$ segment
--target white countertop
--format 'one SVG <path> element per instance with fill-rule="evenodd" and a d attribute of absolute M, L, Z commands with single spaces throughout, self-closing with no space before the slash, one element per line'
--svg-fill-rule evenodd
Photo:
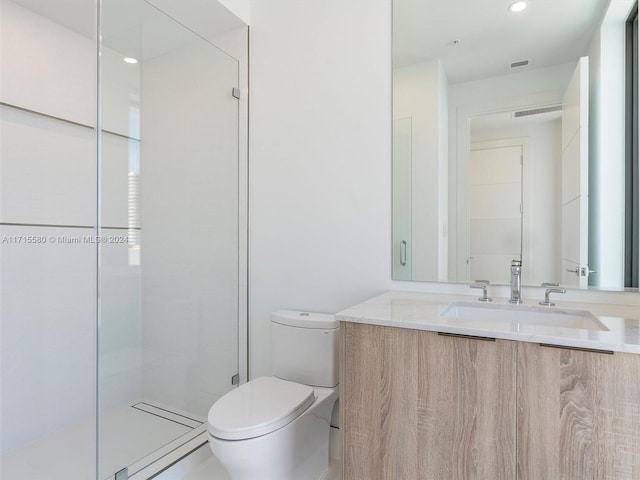
<path fill-rule="evenodd" d="M 640 306 L 589 303 L 561 302 L 555 297 L 556 306 L 547 308 L 587 310 L 597 317 L 609 330 L 605 331 L 537 325 L 506 321 L 464 320 L 440 316 L 452 301 L 477 302 L 478 296 L 394 291 L 390 291 L 337 313 L 336 320 L 412 329 L 540 343 L 582 348 L 640 354 Z M 507 299 L 494 297 L 492 304 L 508 304 Z M 539 302 L 525 299 L 524 306 L 537 306 Z"/>

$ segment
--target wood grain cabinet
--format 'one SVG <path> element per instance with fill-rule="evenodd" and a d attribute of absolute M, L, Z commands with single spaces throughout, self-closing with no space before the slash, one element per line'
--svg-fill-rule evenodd
<path fill-rule="evenodd" d="M 343 322 L 343 410 L 344 480 L 458 480 L 487 479 L 552 480 L 640 480 L 640 355 L 580 351 L 542 346 L 532 343 L 447 336 L 431 332 Z"/>
<path fill-rule="evenodd" d="M 518 342 L 518 358 L 517 471 L 519 480 L 559 479 L 566 480 L 640 480 L 640 355 L 619 353 L 610 354 L 541 346 L 537 344 Z"/>
<path fill-rule="evenodd" d="M 344 339 L 343 406 L 345 480 L 405 479 L 409 480 L 464 479 L 511 480 L 515 478 L 516 458 L 516 344 L 509 341 L 491 341 L 438 335 L 438 333 L 351 323 L 344 323 Z"/>

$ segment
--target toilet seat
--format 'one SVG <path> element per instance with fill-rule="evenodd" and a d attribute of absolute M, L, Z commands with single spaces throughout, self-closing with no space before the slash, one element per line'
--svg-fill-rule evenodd
<path fill-rule="evenodd" d="M 208 429 L 211 436 L 225 440 L 236 440 L 249 439 L 270 433 L 288 424 L 302 414 L 315 400 L 315 395 L 312 387 L 305 385 L 283 380 L 275 377 L 260 377 L 249 382 L 226 394 L 217 401 L 211 408 L 208 415 Z"/>

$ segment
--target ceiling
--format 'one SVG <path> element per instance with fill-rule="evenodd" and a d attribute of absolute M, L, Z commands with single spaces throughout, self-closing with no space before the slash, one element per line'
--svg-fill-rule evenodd
<path fill-rule="evenodd" d="M 208 39 L 246 25 L 217 0 L 102 0 L 101 31 L 103 45 L 123 54 L 143 61 L 194 41 L 194 34 Z M 77 0 L 13 0 L 14 2 L 75 32 L 92 39 L 96 38 L 97 1 Z"/>
<path fill-rule="evenodd" d="M 503 112 L 483 115 L 470 119 L 470 130 L 472 135 L 483 132 L 505 131 L 512 128 L 517 128 L 530 127 L 544 123 L 551 122 L 561 122 L 562 116 L 562 111 L 555 111 L 524 116 L 518 118 L 514 116 L 514 112 L 511 111 L 507 112 Z"/>
<path fill-rule="evenodd" d="M 451 84 L 508 73 L 509 63 L 529 59 L 532 68 L 554 65 L 576 60 L 586 53 L 595 29 L 604 16 L 609 0 L 529 0 L 529 8 L 518 14 L 509 13 L 508 6 L 514 0 L 393 0 L 394 46 L 394 68 L 433 59 L 440 59 Z M 153 57 L 188 40 L 188 31 L 159 12 L 166 13 L 199 35 L 208 38 L 245 25 L 216 0 L 103 0 L 102 36 L 104 44 L 120 52 L 143 59 Z M 29 9 L 90 38 L 95 38 L 95 1 L 79 0 L 13 0 Z"/>
<path fill-rule="evenodd" d="M 393 0 L 394 68 L 434 59 L 440 59 L 449 81 L 453 84 L 477 79 L 506 74 L 512 62 L 527 60 L 531 61 L 529 68 L 536 68 L 574 61 L 586 54 L 595 30 L 604 17 L 610 0 L 528 0 L 528 8 L 517 15 L 508 11 L 508 6 L 515 0 Z"/>

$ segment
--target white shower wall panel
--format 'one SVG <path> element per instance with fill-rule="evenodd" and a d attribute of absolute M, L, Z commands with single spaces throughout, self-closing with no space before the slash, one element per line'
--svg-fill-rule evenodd
<path fill-rule="evenodd" d="M 95 338 L 96 334 L 95 313 L 95 245 L 88 243 L 66 243 L 93 233 L 91 229 L 0 226 L 0 311 L 2 326 L 0 340 L 1 390 L 0 394 L 1 450 L 5 452 L 91 417 L 95 407 Z M 42 238 L 44 243 L 25 243 L 20 237 Z M 94 436 L 87 436 L 86 443 L 94 443 Z"/>
<path fill-rule="evenodd" d="M 0 183 L 0 222 L 58 225 L 91 226 L 95 224 L 96 168 L 95 155 L 96 145 L 95 132 L 91 129 L 15 109 L 0 105 L 0 129 L 3 138 L 0 147 L 1 168 Z"/>
<path fill-rule="evenodd" d="M 99 339 L 100 360 L 99 371 L 99 392 L 101 409 L 132 403 L 141 398 L 142 372 L 141 339 L 141 281 L 139 255 L 141 233 L 139 229 L 139 165 L 140 141 L 108 133 L 103 133 L 101 147 L 101 196 L 100 201 L 102 236 L 106 241 L 100 245 L 100 265 L 99 286 L 100 306 Z"/>
<path fill-rule="evenodd" d="M 100 304 L 99 343 L 100 347 L 99 380 L 100 404 L 101 410 L 120 405 L 130 404 L 141 398 L 142 372 L 141 333 L 141 300 L 140 267 L 139 263 L 131 261 L 130 248 L 136 248 L 129 243 L 130 232 L 124 229 L 103 228 L 101 234 L 108 241 L 100 245 Z"/>
<path fill-rule="evenodd" d="M 73 16 L 42 3 L 48 14 L 59 20 L 80 20 L 79 24 L 64 23 L 85 32 L 81 34 L 8 0 L 1 1 L 0 101 L 20 107 L 0 106 L 0 222 L 25 225 L 0 227 L 0 306 L 1 336 L 0 361 L 2 370 L 0 418 L 2 429 L 0 447 L 3 452 L 94 417 L 96 394 L 96 284 L 97 250 L 94 228 L 62 228 L 68 226 L 94 227 L 97 222 L 96 90 L 96 42 L 91 33 L 95 28 L 95 13 L 91 7 Z M 129 244 L 116 242 L 101 245 L 100 294 L 101 298 L 100 347 L 106 353 L 100 364 L 100 397 L 103 407 L 140 398 L 141 387 L 140 266 L 129 261 Z M 137 168 L 140 142 L 104 132 L 102 139 L 101 201 L 102 225 L 119 228 L 102 230 L 103 236 L 129 236 L 130 170 Z M 119 54 L 103 48 L 102 70 L 112 72 L 103 82 L 102 93 L 110 105 L 104 113 L 104 127 L 123 135 L 139 133 L 139 67 L 125 64 Z M 85 442 L 94 444 L 95 431 Z M 25 243 L 28 237 L 42 243 Z"/>
<path fill-rule="evenodd" d="M 102 134 L 100 174 L 101 196 L 101 226 L 126 228 L 128 227 L 139 228 L 139 171 L 140 141 L 126 138 L 108 133 Z"/>
<path fill-rule="evenodd" d="M 96 81 L 97 63 L 95 33 L 96 17 L 91 8 L 76 18 L 77 24 L 85 29 L 84 34 L 79 34 L 25 8 L 9 0 L 2 0 L 0 22 L 0 42 L 2 49 L 0 64 L 2 79 L 0 90 L 0 101 L 92 126 L 96 125 Z"/>
<path fill-rule="evenodd" d="M 38 112 L 95 127 L 97 115 L 97 50 L 95 34 L 96 15 L 92 8 L 86 8 L 82 14 L 69 15 L 60 10 L 54 15 L 72 26 L 76 31 L 25 8 L 10 0 L 1 0 L 0 37 L 2 52 L 0 58 L 0 70 L 2 77 L 0 84 L 0 101 Z M 102 44 L 101 51 L 101 120 L 103 129 L 139 139 L 140 65 L 122 62 L 124 55 Z"/>
<path fill-rule="evenodd" d="M 101 51 L 101 75 L 100 79 L 101 95 L 101 120 L 103 130 L 138 139 L 140 138 L 140 126 L 139 122 L 140 112 L 140 74 L 141 68 L 140 63 L 134 64 L 123 62 L 125 55 L 107 47 L 103 44 Z"/>
<path fill-rule="evenodd" d="M 91 418 L 95 414 L 96 246 L 81 239 L 96 234 L 92 228 L 62 228 L 63 225 L 95 226 L 96 135 L 92 127 L 96 117 L 96 44 L 94 39 L 78 34 L 8 0 L 2 0 L 0 22 L 0 76 L 0 101 L 32 111 L 28 112 L 5 106 L 1 106 L 0 222 L 24 224 L 24 226 L 0 225 L 0 355 L 1 373 L 0 414 L 1 432 L 0 451 L 5 452 L 67 427 L 73 423 Z M 95 445 L 95 434 L 84 439 L 87 445 Z M 89 31 L 95 28 L 95 21 L 88 15 Z M 86 125 L 75 125 L 53 117 Z"/>

